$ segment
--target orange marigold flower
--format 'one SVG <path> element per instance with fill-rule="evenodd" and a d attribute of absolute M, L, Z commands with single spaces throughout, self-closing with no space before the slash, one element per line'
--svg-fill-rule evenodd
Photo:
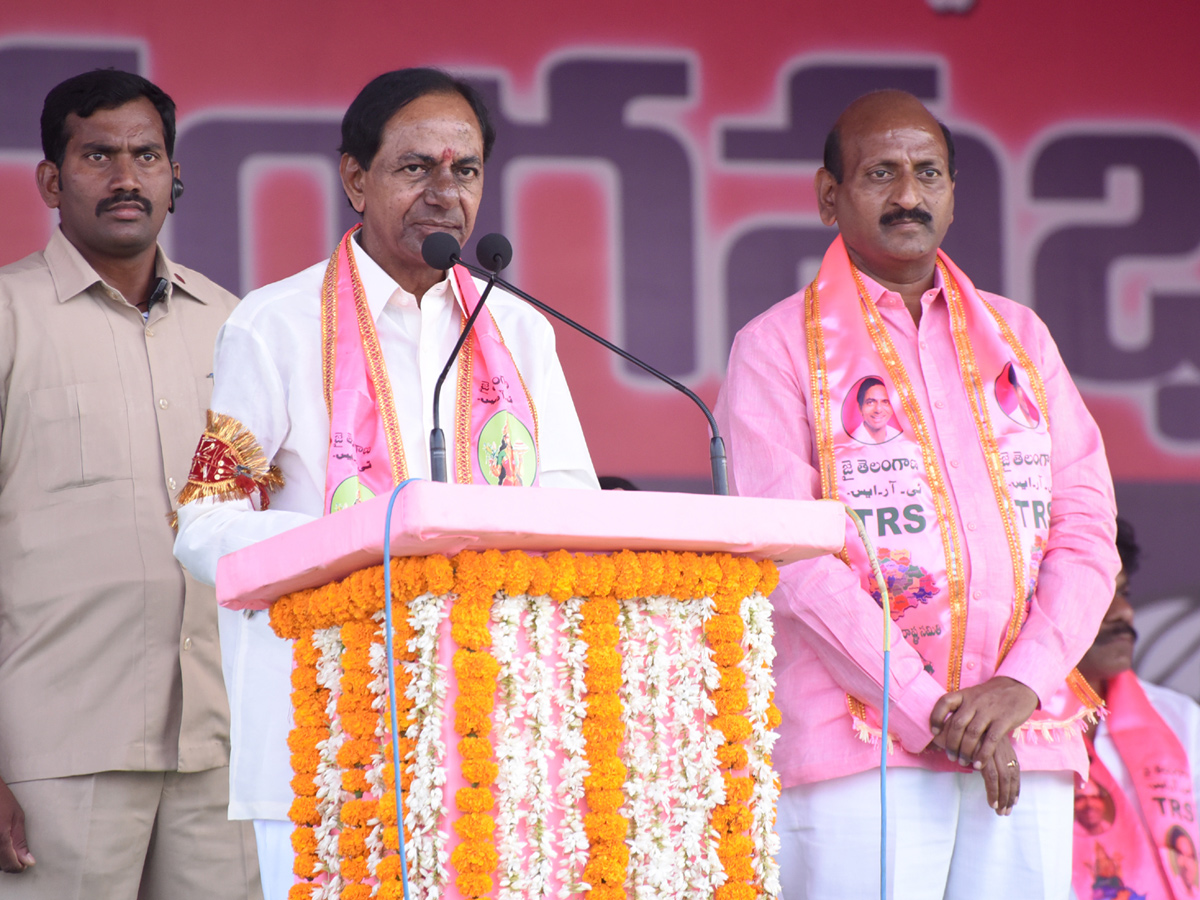
<path fill-rule="evenodd" d="M 452 565 L 446 557 L 441 555 L 436 555 L 425 558 L 424 572 L 428 591 L 436 595 L 442 595 L 447 593 L 452 589 L 454 581 L 454 574 Z"/>
<path fill-rule="evenodd" d="M 602 849 L 593 846 L 591 857 L 585 867 L 583 875 L 583 880 L 592 886 L 592 892 L 587 896 L 592 896 L 598 886 L 620 886 L 622 889 L 627 876 L 628 865 L 616 860 L 610 859 L 604 851 L 607 847 Z"/>
<path fill-rule="evenodd" d="M 581 606 L 581 616 L 584 624 L 615 624 L 619 620 L 620 608 L 619 603 L 613 598 L 603 597 L 586 600 Z"/>
<path fill-rule="evenodd" d="M 737 667 L 719 669 L 720 681 L 719 689 L 725 691 L 737 689 L 745 687 L 746 681 L 746 675 L 744 671 Z"/>
<path fill-rule="evenodd" d="M 464 898 L 482 897 L 490 894 L 493 888 L 493 881 L 489 875 L 473 873 L 460 873 L 456 878 L 456 884 Z"/>
<path fill-rule="evenodd" d="M 453 849 L 450 859 L 451 864 L 461 873 L 485 874 L 494 871 L 499 861 L 498 852 L 492 844 L 487 842 L 464 842 Z"/>
<path fill-rule="evenodd" d="M 362 739 L 373 738 L 380 721 L 380 715 L 373 711 L 357 712 L 342 712 L 341 717 L 342 730 L 352 737 Z"/>
<path fill-rule="evenodd" d="M 313 828 L 300 826 L 294 829 L 291 836 L 291 845 L 295 853 L 315 853 L 317 844 Z"/>
<path fill-rule="evenodd" d="M 719 590 L 713 597 L 714 605 L 713 610 L 715 614 L 740 616 L 742 600 L 745 596 L 734 591 Z"/>
<path fill-rule="evenodd" d="M 615 884 L 602 884 L 592 883 L 592 888 L 586 895 L 589 900 L 625 900 L 627 895 L 623 884 L 619 885 Z"/>
<path fill-rule="evenodd" d="M 340 868 L 341 875 L 347 882 L 359 882 L 371 876 L 365 859 L 360 856 L 346 856 L 342 853 Z M 341 897 L 346 898 L 344 890 Z"/>
<path fill-rule="evenodd" d="M 344 802 L 341 808 L 340 818 L 345 825 L 362 827 L 370 824 L 377 816 L 378 800 L 352 799 Z"/>
<path fill-rule="evenodd" d="M 752 817 L 750 809 L 742 804 L 730 805 L 726 804 L 715 808 L 712 814 L 712 824 L 719 834 L 725 834 L 729 833 L 738 834 L 744 832 L 752 826 Z"/>
<path fill-rule="evenodd" d="M 517 596 L 525 594 L 528 590 L 533 576 L 534 568 L 530 557 L 522 551 L 517 550 L 505 553 L 505 564 L 506 568 L 503 589 L 508 596 Z"/>
<path fill-rule="evenodd" d="M 662 588 L 664 568 L 663 555 L 658 553 L 644 552 L 637 554 L 641 575 L 641 582 L 638 593 L 634 596 L 660 596 L 663 592 Z"/>
<path fill-rule="evenodd" d="M 595 722 L 585 718 L 582 728 L 589 757 L 593 759 L 597 759 L 616 754 L 624 738 L 624 724 L 619 722 L 613 724 L 607 721 Z"/>
<path fill-rule="evenodd" d="M 619 674 L 623 659 L 622 655 L 614 646 L 592 645 L 587 648 L 586 655 L 586 664 L 588 669 L 596 671 L 603 670 L 614 670 Z"/>
<path fill-rule="evenodd" d="M 404 894 L 402 881 L 397 880 L 382 882 L 376 895 L 376 900 L 404 900 Z"/>
<path fill-rule="evenodd" d="M 728 743 L 738 743 L 747 739 L 751 733 L 751 725 L 747 717 L 743 715 L 718 715 L 711 720 L 711 725 L 723 734 Z"/>
<path fill-rule="evenodd" d="M 474 786 L 488 786 L 495 783 L 498 773 L 498 764 L 490 760 L 463 760 L 461 768 L 464 779 Z"/>
<path fill-rule="evenodd" d="M 675 596 L 675 590 L 682 575 L 682 564 L 679 554 L 670 551 L 660 554 L 663 569 L 661 585 L 657 594 L 661 596 Z"/>
<path fill-rule="evenodd" d="M 723 772 L 726 796 L 726 804 L 746 803 L 751 797 L 754 782 L 753 778 L 733 776 L 728 772 Z"/>
<path fill-rule="evenodd" d="M 584 789 L 589 792 L 596 790 L 619 790 L 625 783 L 628 772 L 627 767 L 616 757 L 597 759 L 591 763 L 589 774 L 584 777 Z"/>
<path fill-rule="evenodd" d="M 340 896 L 341 900 L 370 900 L 372 893 L 372 888 L 366 884 L 356 883 L 350 883 L 343 886 Z M 349 880 L 347 872 L 347 867 L 344 862 L 341 871 L 343 878 Z M 363 861 L 361 869 L 366 870 L 366 865 Z"/>
<path fill-rule="evenodd" d="M 585 684 L 589 693 L 608 694 L 615 695 L 623 683 L 619 665 L 615 666 L 604 666 L 597 668 L 588 667 L 585 671 Z"/>
<path fill-rule="evenodd" d="M 500 665 L 493 655 L 487 652 L 473 652 L 459 648 L 453 655 L 453 666 L 456 676 L 461 679 L 466 678 L 496 678 L 500 671 Z"/>
<path fill-rule="evenodd" d="M 492 746 L 490 741 L 485 738 L 477 737 L 464 737 L 459 741 L 457 749 L 461 759 L 489 759 L 492 755 Z"/>
<path fill-rule="evenodd" d="M 494 699 L 497 683 L 495 676 L 487 677 L 479 677 L 473 674 L 465 674 L 457 680 L 458 693 L 460 697 L 465 695 L 481 702 L 486 699 Z"/>
<path fill-rule="evenodd" d="M 610 561 L 614 568 L 614 578 L 612 584 L 612 592 L 616 599 L 621 600 L 644 596 L 642 592 L 642 567 L 638 554 L 628 550 L 622 550 L 610 557 Z"/>
<path fill-rule="evenodd" d="M 469 813 L 487 813 L 493 808 L 494 800 L 492 792 L 486 787 L 475 788 L 471 787 L 461 787 L 456 793 L 456 806 L 460 812 Z"/>
<path fill-rule="evenodd" d="M 602 597 L 611 595 L 616 577 L 616 567 L 610 555 L 604 554 L 594 557 L 597 569 L 597 580 L 593 596 Z"/>
<path fill-rule="evenodd" d="M 312 894 L 316 886 L 313 882 L 304 882 L 293 884 L 288 891 L 287 900 L 310 900 Z"/>
<path fill-rule="evenodd" d="M 309 728 L 295 727 L 289 733 L 287 740 L 289 749 L 294 753 L 312 751 L 318 742 L 328 737 L 327 731 L 321 728 L 313 727 Z"/>
<path fill-rule="evenodd" d="M 597 588 L 599 577 L 597 558 L 584 553 L 574 555 L 575 575 L 575 594 L 584 597 L 592 597 L 597 595 Z"/>
<path fill-rule="evenodd" d="M 688 600 L 698 597 L 707 596 L 707 592 L 700 593 L 699 589 L 700 581 L 700 557 L 691 550 L 678 554 L 679 576 L 671 595 L 680 600 Z"/>
<path fill-rule="evenodd" d="M 712 698 L 716 707 L 718 715 L 730 715 L 739 714 L 745 711 L 748 705 L 748 694 L 746 688 L 736 688 L 727 690 L 717 690 L 712 693 Z"/>
<path fill-rule="evenodd" d="M 289 817 L 294 824 L 301 825 L 309 825 L 314 826 L 320 823 L 321 818 L 317 810 L 315 798 L 311 797 L 294 797 L 289 812 Z"/>
<path fill-rule="evenodd" d="M 473 716 L 469 714 L 457 713 L 455 723 L 455 732 L 461 737 L 472 735 L 481 737 L 485 737 L 490 733 L 492 725 L 490 715 Z"/>
<path fill-rule="evenodd" d="M 615 813 L 598 813 L 590 812 L 584 816 L 584 826 L 585 832 L 591 842 L 618 842 L 624 840 L 628 832 L 628 821 L 620 815 Z"/>
<path fill-rule="evenodd" d="M 722 866 L 729 881 L 751 881 L 755 876 L 752 863 L 750 857 L 721 858 Z"/>
<path fill-rule="evenodd" d="M 490 631 L 486 625 L 473 626 L 453 624 L 451 629 L 452 639 L 461 647 L 478 650 L 491 646 L 492 641 Z"/>
<path fill-rule="evenodd" d="M 745 626 L 740 616 L 728 615 L 713 615 L 704 623 L 704 632 L 710 643 L 715 644 L 719 642 L 740 642 L 744 634 Z"/>
<path fill-rule="evenodd" d="M 735 882 L 731 881 L 715 889 L 714 900 L 756 900 L 758 893 L 757 889 L 743 882 Z"/>
<path fill-rule="evenodd" d="M 619 629 L 615 624 L 605 623 L 589 623 L 582 626 L 579 636 L 580 640 L 590 648 L 614 648 L 618 643 L 620 638 Z"/>
<path fill-rule="evenodd" d="M 759 563 L 762 573 L 762 577 L 757 586 L 757 590 L 767 596 L 771 594 L 777 585 L 779 580 L 779 572 L 773 561 L 769 560 L 764 560 Z"/>
<path fill-rule="evenodd" d="M 452 604 L 449 617 L 452 624 L 476 627 L 485 626 L 490 622 L 491 614 L 490 602 L 478 602 L 476 598 L 470 595 L 460 595 L 458 599 Z"/>
<path fill-rule="evenodd" d="M 744 657 L 744 651 L 740 644 L 735 642 L 724 642 L 711 645 L 713 661 L 719 667 L 736 667 Z"/>
<path fill-rule="evenodd" d="M 597 813 L 616 813 L 625 801 L 624 791 L 619 789 L 611 790 L 588 790 L 585 797 L 589 811 Z"/>
<path fill-rule="evenodd" d="M 361 794 L 369 792 L 371 788 L 367 780 L 365 770 L 360 768 L 343 770 L 342 777 L 342 789 L 351 793 Z"/>
<path fill-rule="evenodd" d="M 402 876 L 400 858 L 398 854 L 393 854 L 382 857 L 377 864 L 375 873 L 376 877 L 381 883 L 401 879 Z"/>
<path fill-rule="evenodd" d="M 530 596 L 546 596 L 550 591 L 554 582 L 554 572 L 547 560 L 541 556 L 531 557 L 531 577 L 527 591 Z"/>
<path fill-rule="evenodd" d="M 613 691 L 608 693 L 589 693 L 586 697 L 587 716 L 595 721 L 605 719 L 618 720 L 622 717 L 623 705 L 619 695 Z"/>
<path fill-rule="evenodd" d="M 738 770 L 746 768 L 748 764 L 748 753 L 746 747 L 741 744 L 731 744 L 727 743 L 717 747 L 716 753 L 720 768 Z"/>
<path fill-rule="evenodd" d="M 698 564 L 699 584 L 698 588 L 699 596 L 710 596 L 722 586 L 723 574 L 719 561 L 716 555 L 705 554 L 699 557 Z"/>
<path fill-rule="evenodd" d="M 365 647 L 370 645 L 375 638 L 377 626 L 372 620 L 359 620 L 346 622 L 341 626 L 340 635 L 342 642 L 348 649 L 352 647 Z"/>
<path fill-rule="evenodd" d="M 454 823 L 453 827 L 455 831 L 464 841 L 483 842 L 491 839 L 495 828 L 495 822 L 491 815 L 477 813 L 461 815 Z"/>
<path fill-rule="evenodd" d="M 383 828 L 382 835 L 383 843 L 385 848 L 393 850 L 398 850 L 398 830 L 394 825 Z M 406 844 L 412 840 L 411 830 L 406 827 L 405 832 Z"/>
<path fill-rule="evenodd" d="M 310 878 L 317 874 L 318 860 L 316 856 L 312 854 L 297 854 L 294 859 L 293 870 L 294 874 L 304 878 Z"/>
<path fill-rule="evenodd" d="M 345 769 L 357 766 L 370 766 L 377 744 L 372 740 L 364 739 L 360 740 L 347 740 L 338 750 L 336 758 L 339 766 Z"/>
<path fill-rule="evenodd" d="M 294 776 L 290 782 L 294 795 L 306 797 L 315 797 L 317 790 L 312 775 L 306 772 Z"/>
<path fill-rule="evenodd" d="M 318 690 L 318 686 L 315 669 L 296 667 L 292 669 L 291 678 L 291 683 L 294 690 L 298 691 L 311 693 Z"/>
<path fill-rule="evenodd" d="M 767 723 L 767 727 L 772 730 L 777 729 L 781 723 L 782 719 L 782 715 L 780 709 L 774 704 L 774 695 L 772 694 L 770 698 L 766 713 Z"/>
<path fill-rule="evenodd" d="M 754 851 L 752 838 L 744 834 L 723 834 L 719 839 L 717 851 L 719 856 L 723 861 L 728 858 L 750 857 Z"/>

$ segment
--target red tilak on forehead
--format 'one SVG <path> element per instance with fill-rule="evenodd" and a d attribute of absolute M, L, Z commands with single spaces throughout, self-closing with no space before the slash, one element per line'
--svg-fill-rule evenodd
<path fill-rule="evenodd" d="M 452 149 L 447 147 L 443 150 L 442 157 L 443 162 L 449 163 L 453 162 L 454 154 Z"/>

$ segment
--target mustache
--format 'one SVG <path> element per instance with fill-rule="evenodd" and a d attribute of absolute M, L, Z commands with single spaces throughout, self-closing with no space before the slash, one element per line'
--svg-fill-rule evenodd
<path fill-rule="evenodd" d="M 932 215 L 928 212 L 919 208 L 907 209 L 901 208 L 885 214 L 879 220 L 881 225 L 886 226 L 897 224 L 904 221 L 909 221 L 928 226 L 932 221 Z"/>
<path fill-rule="evenodd" d="M 1127 623 L 1121 622 L 1107 628 L 1102 628 L 1097 636 L 1097 642 L 1105 642 L 1123 636 L 1129 636 L 1136 642 L 1138 634 L 1135 628 Z"/>
<path fill-rule="evenodd" d="M 97 217 L 116 206 L 122 204 L 134 204 L 139 206 L 148 214 L 152 213 L 153 205 L 149 199 L 135 192 L 129 191 L 124 191 L 99 201 L 95 210 Z"/>

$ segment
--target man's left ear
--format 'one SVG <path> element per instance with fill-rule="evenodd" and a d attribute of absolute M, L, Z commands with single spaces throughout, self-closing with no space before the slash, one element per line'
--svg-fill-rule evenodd
<path fill-rule="evenodd" d="M 60 206 L 61 174 L 58 166 L 48 160 L 42 160 L 36 168 L 35 177 L 40 195 L 46 206 L 50 209 L 56 209 Z"/>
<path fill-rule="evenodd" d="M 180 177 L 180 168 L 178 163 L 172 163 L 173 174 L 169 207 L 168 208 L 168 213 L 174 213 L 175 209 L 175 201 L 183 195 L 184 191 L 184 184 Z"/>

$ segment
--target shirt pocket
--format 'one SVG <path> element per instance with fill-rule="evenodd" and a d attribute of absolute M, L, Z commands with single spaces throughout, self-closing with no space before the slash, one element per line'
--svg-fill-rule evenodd
<path fill-rule="evenodd" d="M 37 450 L 39 484 L 43 489 L 51 492 L 108 481 L 132 478 L 126 399 L 119 383 L 88 383 L 38 390 L 30 394 L 33 429 Z"/>

